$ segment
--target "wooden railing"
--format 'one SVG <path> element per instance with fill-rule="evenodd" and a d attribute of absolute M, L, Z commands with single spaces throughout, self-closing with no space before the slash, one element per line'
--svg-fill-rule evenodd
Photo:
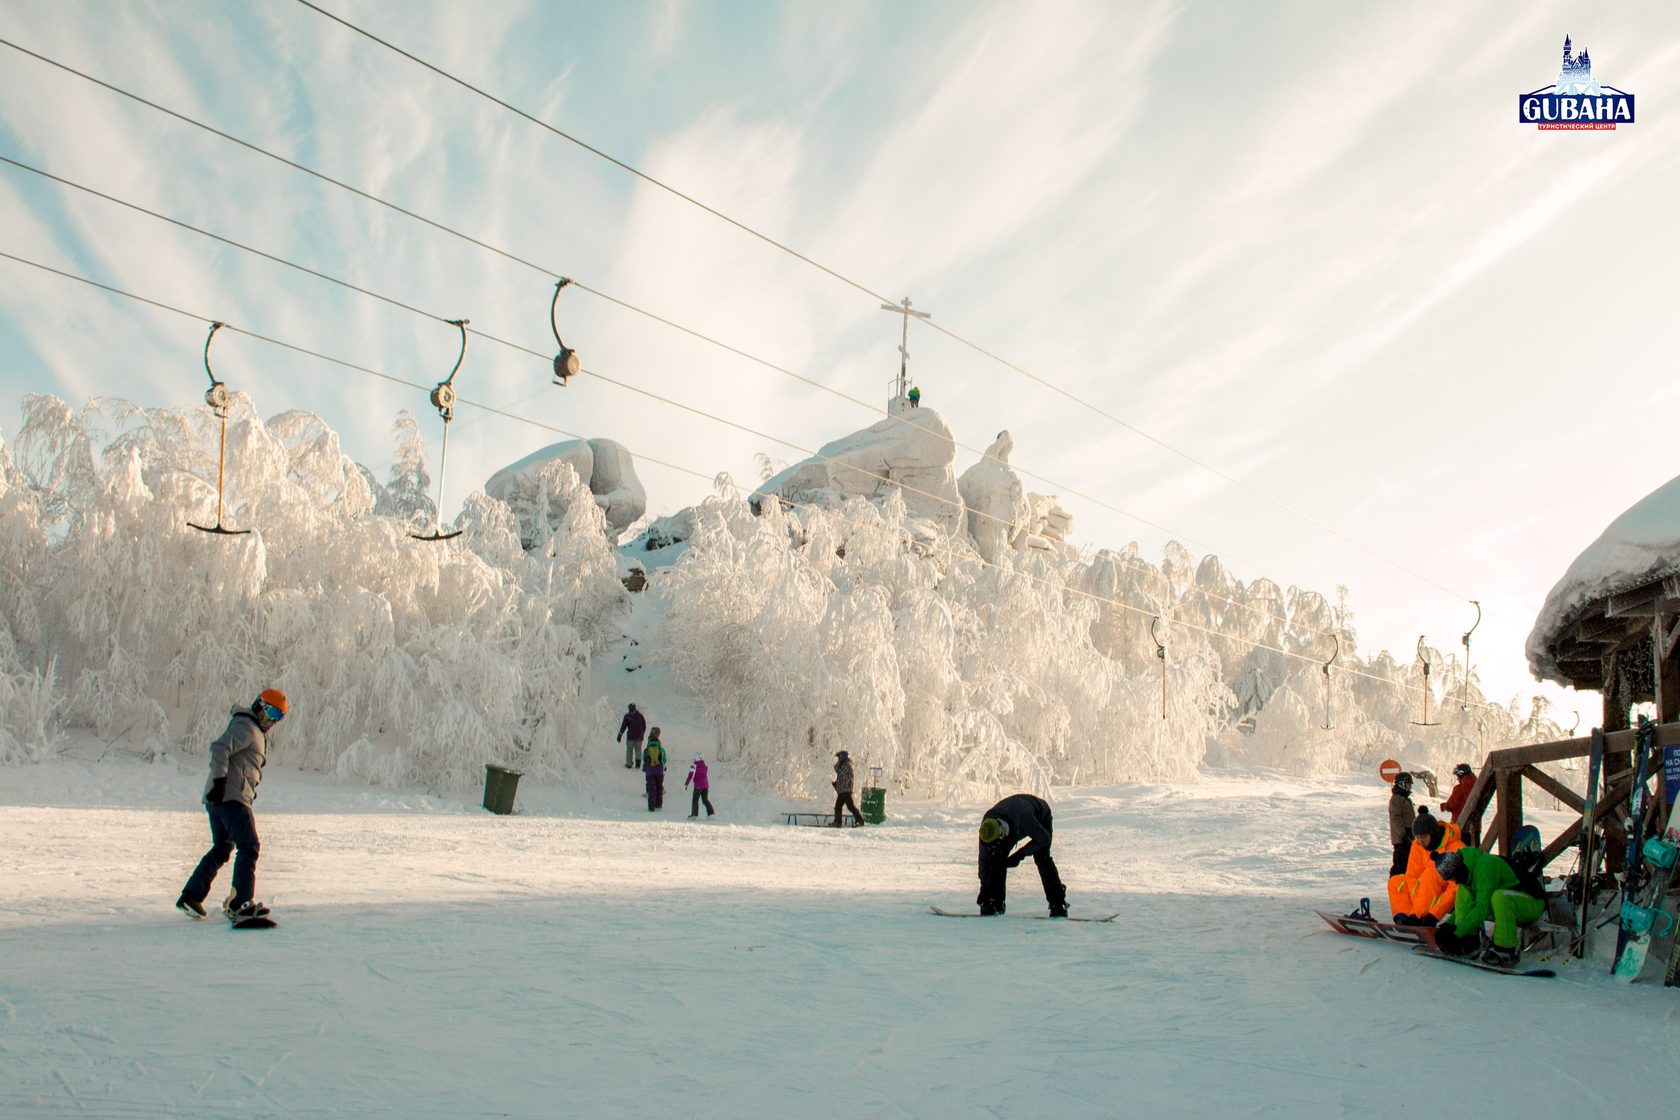
<path fill-rule="evenodd" d="M 1515 834 L 1523 824 L 1523 781 L 1528 781 L 1585 817 L 1585 798 L 1538 768 L 1541 763 L 1591 757 L 1591 736 L 1492 751 L 1486 758 L 1460 820 L 1465 839 L 1478 844 L 1484 839 L 1497 844 L 1501 854 L 1511 854 Z M 1634 777 L 1627 762 L 1635 745 L 1635 730 L 1622 730 L 1605 734 L 1605 760 L 1592 822 L 1575 821 L 1544 848 L 1543 864 L 1550 864 L 1555 858 L 1578 843 L 1583 825 L 1596 824 L 1613 843 L 1626 844 L 1627 835 L 1622 823 Z M 1680 723 L 1666 723 L 1656 727 L 1656 750 L 1647 768 L 1647 780 L 1656 776 L 1658 796 L 1650 799 L 1650 811 L 1655 814 L 1662 800 L 1662 747 L 1680 744 Z M 1497 805 L 1492 819 L 1484 831 L 1481 820 L 1491 801 Z"/>

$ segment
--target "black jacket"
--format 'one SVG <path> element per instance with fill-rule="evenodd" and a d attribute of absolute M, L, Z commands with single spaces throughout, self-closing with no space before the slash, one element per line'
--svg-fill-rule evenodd
<path fill-rule="evenodd" d="M 1029 794 L 1018 794 L 1001 800 L 984 814 L 1008 824 L 1008 835 L 990 844 L 981 843 L 979 853 L 982 871 L 989 862 L 1007 860 L 1013 848 L 1024 839 L 1027 843 L 1017 852 L 1019 862 L 1042 852 L 1048 852 L 1052 841 L 1052 815 L 1049 805 L 1042 799 Z"/>
<path fill-rule="evenodd" d="M 647 724 L 644 715 L 638 710 L 627 712 L 621 721 L 619 732 L 620 740 L 628 732 L 630 738 L 638 741 L 644 739 Z"/>

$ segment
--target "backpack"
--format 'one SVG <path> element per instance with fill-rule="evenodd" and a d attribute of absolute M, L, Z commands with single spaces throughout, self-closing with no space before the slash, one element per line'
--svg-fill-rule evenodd
<path fill-rule="evenodd" d="M 1517 830 L 1514 839 L 1513 849 L 1507 861 L 1519 880 L 1516 889 L 1537 899 L 1544 899 L 1545 891 L 1542 861 L 1543 852 L 1539 830 L 1535 826 L 1525 825 Z"/>

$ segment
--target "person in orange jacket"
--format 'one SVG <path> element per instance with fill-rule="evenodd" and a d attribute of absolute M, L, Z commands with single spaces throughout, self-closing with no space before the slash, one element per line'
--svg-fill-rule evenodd
<path fill-rule="evenodd" d="M 1452 823 L 1457 824 L 1476 781 L 1475 773 L 1467 763 L 1458 763 L 1453 772 L 1457 780 L 1446 801 L 1441 804 L 1442 811 L 1449 814 Z"/>
<path fill-rule="evenodd" d="M 1457 885 L 1441 876 L 1434 861 L 1434 853 L 1455 851 L 1464 846 L 1458 825 L 1441 821 L 1424 809 L 1419 811 L 1413 826 L 1413 838 L 1405 873 L 1390 878 L 1389 895 L 1394 924 L 1435 926 L 1452 914 L 1456 899 Z"/>

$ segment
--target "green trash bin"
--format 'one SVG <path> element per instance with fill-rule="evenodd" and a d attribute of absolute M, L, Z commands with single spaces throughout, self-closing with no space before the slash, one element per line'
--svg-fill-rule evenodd
<path fill-rule="evenodd" d="M 862 799 L 860 805 L 864 819 L 868 824 L 877 825 L 883 823 L 885 819 L 885 809 L 886 789 L 879 787 L 867 787 L 862 792 Z"/>
<path fill-rule="evenodd" d="M 487 763 L 483 807 L 494 813 L 507 815 L 513 812 L 515 798 L 518 782 L 523 772 Z"/>

